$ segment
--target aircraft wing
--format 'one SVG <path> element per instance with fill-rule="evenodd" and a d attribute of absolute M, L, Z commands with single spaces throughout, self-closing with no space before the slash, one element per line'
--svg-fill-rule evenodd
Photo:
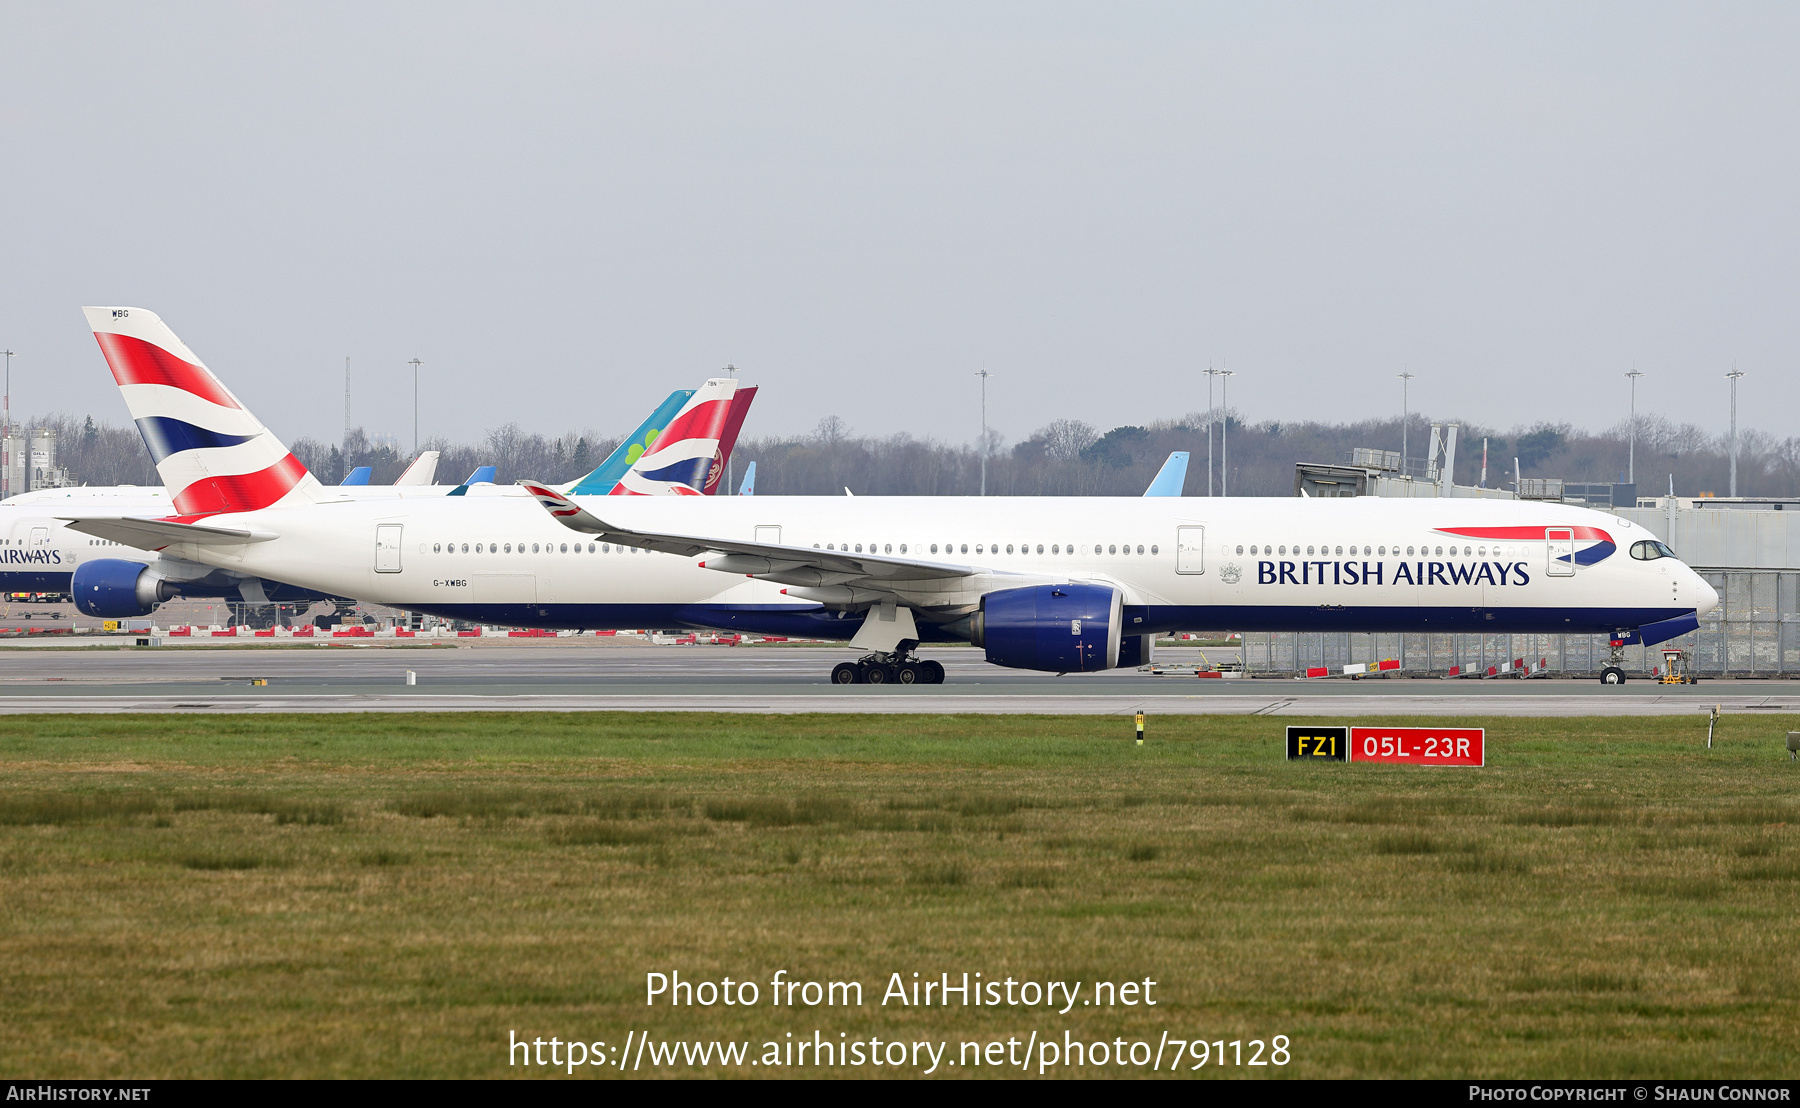
<path fill-rule="evenodd" d="M 814 574 L 835 584 L 856 581 L 895 583 L 974 576 L 994 571 L 963 565 L 949 565 L 881 554 L 863 554 L 758 542 L 639 530 L 612 525 L 545 485 L 528 481 L 520 483 L 555 517 L 570 529 L 596 536 L 610 542 L 687 557 L 715 552 L 725 557 L 701 563 L 707 568 L 753 575 L 772 575 L 784 578 Z"/>
<path fill-rule="evenodd" d="M 68 524 L 70 529 L 140 549 L 159 550 L 175 543 L 189 543 L 199 545 L 238 545 L 275 539 L 279 535 L 267 531 L 184 522 L 167 518 L 98 517 L 57 517 Z"/>

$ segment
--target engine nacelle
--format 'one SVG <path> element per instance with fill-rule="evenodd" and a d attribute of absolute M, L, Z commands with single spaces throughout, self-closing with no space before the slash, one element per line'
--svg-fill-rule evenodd
<path fill-rule="evenodd" d="M 1087 584 L 1038 585 L 985 594 L 971 625 L 973 645 L 985 648 L 987 662 L 1008 667 L 1054 672 L 1089 672 L 1117 667 L 1120 659 L 1122 611 L 1122 593 L 1110 586 Z"/>
<path fill-rule="evenodd" d="M 86 615 L 104 618 L 127 618 L 146 615 L 172 595 L 168 581 L 149 572 L 146 563 L 117 559 L 99 559 L 78 565 L 71 576 L 71 590 L 77 608 Z"/>

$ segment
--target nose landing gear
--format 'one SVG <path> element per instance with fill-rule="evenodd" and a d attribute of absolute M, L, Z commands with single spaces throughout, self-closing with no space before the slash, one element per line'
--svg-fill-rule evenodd
<path fill-rule="evenodd" d="M 878 652 L 867 655 L 855 662 L 843 662 L 834 667 L 831 676 L 832 683 L 841 685 L 856 684 L 942 684 L 946 673 L 941 663 L 931 659 L 920 660 L 912 649 L 902 649 L 894 652 Z"/>
<path fill-rule="evenodd" d="M 1626 681 L 1626 674 L 1623 667 L 1624 659 L 1624 646 L 1621 640 L 1615 638 L 1610 641 L 1610 654 L 1607 664 L 1601 669 L 1600 682 L 1604 685 L 1623 685 Z"/>

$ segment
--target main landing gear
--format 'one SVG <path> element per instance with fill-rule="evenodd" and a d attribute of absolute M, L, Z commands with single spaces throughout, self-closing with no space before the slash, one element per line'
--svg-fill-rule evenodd
<path fill-rule="evenodd" d="M 944 667 L 935 660 L 919 660 L 911 649 L 888 653 L 879 652 L 870 654 L 854 662 L 843 662 L 834 667 L 831 677 L 832 683 L 841 685 L 858 684 L 942 684 L 945 677 Z"/>

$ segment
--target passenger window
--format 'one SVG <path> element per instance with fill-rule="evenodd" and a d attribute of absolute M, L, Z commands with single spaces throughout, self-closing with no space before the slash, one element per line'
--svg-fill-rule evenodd
<path fill-rule="evenodd" d="M 892 548 L 891 544 L 885 544 L 883 548 L 883 553 L 892 553 Z"/>
<path fill-rule="evenodd" d="M 1443 547 L 1440 546 L 1436 548 L 1436 556 L 1443 556 Z"/>
<path fill-rule="evenodd" d="M 1136 547 L 1137 554 L 1142 555 L 1144 554 L 1144 548 L 1141 544 Z"/>
<path fill-rule="evenodd" d="M 433 543 L 433 553 L 437 553 L 441 552 L 441 544 Z"/>
<path fill-rule="evenodd" d="M 976 544 L 975 553 L 979 555 L 979 554 L 983 553 L 983 544 Z"/>
<path fill-rule="evenodd" d="M 900 554 L 907 554 L 907 544 L 900 544 Z"/>
<path fill-rule="evenodd" d="M 968 547 L 966 543 L 961 545 L 961 553 L 966 554 L 968 553 Z"/>
<path fill-rule="evenodd" d="M 1007 544 L 1006 549 L 1006 554 L 1012 554 L 1014 551 L 1013 544 Z"/>
<path fill-rule="evenodd" d="M 1159 550 L 1158 545 L 1152 545 L 1150 548 L 1150 553 L 1154 555 L 1158 554 Z M 1241 552 L 1241 546 L 1240 549 Z"/>
<path fill-rule="evenodd" d="M 564 553 L 568 553 L 568 547 L 566 543 L 560 545 L 560 552 Z"/>
<path fill-rule="evenodd" d="M 1244 547 L 1241 545 L 1239 545 L 1236 550 L 1237 554 L 1241 556 L 1244 554 Z"/>
<path fill-rule="evenodd" d="M 1053 544 L 1051 548 L 1052 555 L 1060 553 L 1060 544 Z"/>
<path fill-rule="evenodd" d="M 467 543 L 463 543 L 461 547 L 461 552 L 465 554 L 469 552 L 469 547 Z"/>
<path fill-rule="evenodd" d="M 1038 544 L 1036 551 L 1037 554 L 1042 555 L 1044 552 L 1044 547 L 1042 544 Z"/>
<path fill-rule="evenodd" d="M 1335 554 L 1338 556 L 1342 556 L 1343 552 L 1343 546 L 1339 546 L 1335 548 Z"/>
<path fill-rule="evenodd" d="M 533 543 L 531 547 L 531 553 L 539 553 L 539 544 Z"/>
<path fill-rule="evenodd" d="M 1108 553 L 1112 554 L 1116 553 L 1116 546 L 1108 546 Z"/>
<path fill-rule="evenodd" d="M 930 549 L 930 553 L 934 554 L 938 554 L 938 544 L 931 544 Z"/>

